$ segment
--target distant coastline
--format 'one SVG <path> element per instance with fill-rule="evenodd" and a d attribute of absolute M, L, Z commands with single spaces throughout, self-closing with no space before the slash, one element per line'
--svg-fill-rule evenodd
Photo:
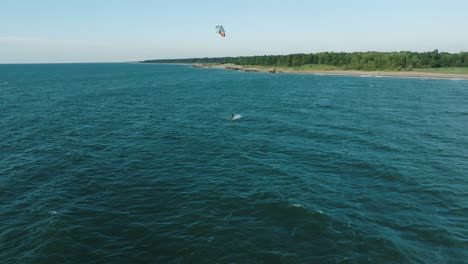
<path fill-rule="evenodd" d="M 373 71 L 351 70 L 322 70 L 302 68 L 286 67 L 270 67 L 251 65 L 221 64 L 205 63 L 195 63 L 191 64 L 194 68 L 206 68 L 221 69 L 234 70 L 248 72 L 257 72 L 280 73 L 301 73 L 325 75 L 341 75 L 364 76 L 376 76 L 399 77 L 407 77 L 430 78 L 464 79 L 468 79 L 468 74 L 446 73 L 431 72 L 415 69 L 412 71 L 389 71 L 379 70 Z"/>
<path fill-rule="evenodd" d="M 194 67 L 209 68 L 215 68 L 246 71 L 256 71 L 276 73 L 281 72 L 286 72 L 337 75 L 360 75 L 383 76 L 415 77 L 432 78 L 455 78 L 468 79 L 468 52 L 451 53 L 445 52 L 439 52 L 437 49 L 429 52 L 413 52 L 409 51 L 389 52 L 376 52 L 372 51 L 364 52 L 327 52 L 304 54 L 274 55 L 230 57 L 171 59 L 145 60 L 140 63 L 181 63 L 194 65 Z"/>

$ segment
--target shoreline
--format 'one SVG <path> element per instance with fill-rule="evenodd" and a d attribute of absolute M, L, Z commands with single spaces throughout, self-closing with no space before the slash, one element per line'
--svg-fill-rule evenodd
<path fill-rule="evenodd" d="M 219 69 L 234 70 L 248 72 L 256 72 L 279 73 L 302 73 L 307 74 L 330 75 L 364 76 L 387 77 L 404 77 L 427 78 L 457 79 L 464 79 L 468 80 L 468 74 L 440 73 L 417 71 L 400 71 L 402 72 L 394 71 L 371 71 L 349 70 L 308 70 L 292 69 L 281 67 L 277 68 L 273 67 L 263 67 L 249 66 L 230 64 L 204 64 L 196 63 L 191 65 L 195 68 L 208 68 Z"/>

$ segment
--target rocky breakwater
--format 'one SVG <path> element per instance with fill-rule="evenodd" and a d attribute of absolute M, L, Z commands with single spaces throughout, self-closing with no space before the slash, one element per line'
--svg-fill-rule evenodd
<path fill-rule="evenodd" d="M 249 72 L 261 72 L 276 73 L 280 73 L 280 71 L 278 71 L 274 68 L 269 69 L 267 68 L 258 68 L 250 66 L 239 65 L 231 64 L 193 64 L 194 69 L 195 68 L 206 68 L 225 69 L 238 71 Z"/>

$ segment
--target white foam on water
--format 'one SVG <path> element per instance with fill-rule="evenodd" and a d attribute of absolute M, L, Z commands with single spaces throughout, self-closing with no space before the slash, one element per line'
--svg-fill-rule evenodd
<path fill-rule="evenodd" d="M 292 204 L 288 206 L 299 208 L 302 208 L 306 210 L 309 213 L 315 214 L 319 214 L 324 215 L 324 212 L 320 210 L 311 210 L 307 208 L 300 204 Z"/>

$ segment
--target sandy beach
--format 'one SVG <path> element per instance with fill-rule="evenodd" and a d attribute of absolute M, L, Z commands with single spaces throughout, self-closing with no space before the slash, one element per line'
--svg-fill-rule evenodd
<path fill-rule="evenodd" d="M 193 67 L 200 68 L 211 68 L 222 69 L 235 70 L 249 72 L 258 72 L 281 73 L 303 73 L 312 74 L 335 75 L 344 75 L 367 76 L 378 76 L 401 77 L 437 78 L 460 79 L 468 79 L 468 74 L 454 74 L 444 73 L 422 72 L 416 70 L 410 71 L 370 71 L 348 70 L 298 70 L 290 68 L 283 68 L 285 67 L 278 68 L 270 67 L 272 68 L 249 66 L 238 65 L 232 64 L 193 64 Z"/>

